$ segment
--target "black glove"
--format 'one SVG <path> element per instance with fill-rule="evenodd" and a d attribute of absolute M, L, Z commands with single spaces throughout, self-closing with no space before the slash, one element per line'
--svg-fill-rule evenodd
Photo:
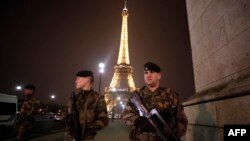
<path fill-rule="evenodd" d="M 138 117 L 134 122 L 134 124 L 136 127 L 140 129 L 140 131 L 145 132 L 152 132 L 154 129 L 152 125 L 150 123 L 146 117 Z"/>

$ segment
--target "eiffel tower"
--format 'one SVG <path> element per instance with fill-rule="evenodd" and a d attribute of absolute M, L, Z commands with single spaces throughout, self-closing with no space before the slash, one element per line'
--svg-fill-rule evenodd
<path fill-rule="evenodd" d="M 125 0 L 125 5 L 122 12 L 122 23 L 121 36 L 119 52 L 117 64 L 114 68 L 114 74 L 111 82 L 109 87 L 105 87 L 105 98 L 107 102 L 107 110 L 110 111 L 118 104 L 118 101 L 114 99 L 117 98 L 119 93 L 119 97 L 123 95 L 123 94 L 130 93 L 136 90 L 135 84 L 132 76 L 133 70 L 132 66 L 130 64 L 128 46 L 128 26 L 127 22 L 128 16 L 129 15 L 128 10 L 126 7 L 126 2 Z M 128 88 L 121 88 L 120 83 L 121 85 L 121 78 L 124 74 L 127 78 Z M 123 99 L 124 103 L 127 100 L 124 96 Z"/>

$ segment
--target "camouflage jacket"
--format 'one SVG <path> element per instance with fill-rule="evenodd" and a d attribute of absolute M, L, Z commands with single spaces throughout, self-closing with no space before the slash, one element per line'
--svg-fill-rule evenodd
<path fill-rule="evenodd" d="M 79 92 L 76 96 L 76 107 L 78 111 L 79 115 L 79 122 L 82 128 L 84 121 L 83 122 L 84 112 L 84 106 L 87 98 L 88 96 L 88 101 L 86 115 L 86 122 L 85 131 L 84 135 L 83 140 L 89 139 L 93 139 L 96 134 L 97 131 L 102 129 L 108 125 L 108 117 L 106 105 L 106 102 L 103 95 L 101 95 L 98 93 L 92 90 L 88 91 L 83 91 Z M 66 127 L 65 138 L 65 140 L 72 140 L 72 132 L 70 128 Z M 67 114 L 71 113 L 71 104 L 69 99 L 68 106 L 68 112 Z"/>
<path fill-rule="evenodd" d="M 177 135 L 181 137 L 182 136 L 186 134 L 188 121 L 183 108 L 179 101 L 178 94 L 170 89 L 166 88 L 160 87 L 153 92 L 146 87 L 144 87 L 138 91 L 138 93 L 145 107 L 149 110 L 151 110 L 155 108 L 161 115 L 172 129 L 176 132 Z M 122 118 L 124 122 L 128 125 L 133 125 L 136 118 L 139 117 L 139 113 L 134 106 L 129 100 L 123 113 Z M 171 109 L 171 107 L 176 107 L 176 108 L 175 112 L 169 112 L 169 109 Z M 163 112 L 166 111 L 168 112 Z"/>
<path fill-rule="evenodd" d="M 25 118 L 22 120 L 31 120 L 31 118 L 33 118 L 35 114 L 37 114 L 40 103 L 40 101 L 36 99 L 33 95 L 29 95 L 28 97 L 27 95 L 27 100 L 23 102 L 20 112 L 20 114 L 21 118 Z"/>

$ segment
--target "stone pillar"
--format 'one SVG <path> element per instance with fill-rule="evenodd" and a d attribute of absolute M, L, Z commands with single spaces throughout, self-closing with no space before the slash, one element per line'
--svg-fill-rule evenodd
<path fill-rule="evenodd" d="M 184 139 L 187 141 L 223 141 L 223 128 L 224 124 L 250 124 L 250 70 L 250 0 L 186 0 L 188 18 L 191 44 L 195 84 L 196 93 L 187 101 L 183 103 L 185 111 L 187 114 L 189 121 L 188 131 Z"/>

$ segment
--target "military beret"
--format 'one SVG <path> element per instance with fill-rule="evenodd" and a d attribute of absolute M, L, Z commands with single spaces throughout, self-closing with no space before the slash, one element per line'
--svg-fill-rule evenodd
<path fill-rule="evenodd" d="M 93 75 L 92 71 L 86 70 L 81 70 L 83 71 L 79 71 L 76 75 L 76 76 L 83 77 L 89 77 L 87 76 L 93 77 Z"/>
<path fill-rule="evenodd" d="M 157 73 L 161 72 L 161 71 L 160 67 L 156 64 L 151 62 L 148 62 L 144 64 L 144 70 L 146 71 L 150 71 L 157 72 Z"/>
<path fill-rule="evenodd" d="M 27 86 L 26 84 L 25 89 L 27 89 L 35 91 L 35 86 L 30 84 L 28 85 Z"/>

